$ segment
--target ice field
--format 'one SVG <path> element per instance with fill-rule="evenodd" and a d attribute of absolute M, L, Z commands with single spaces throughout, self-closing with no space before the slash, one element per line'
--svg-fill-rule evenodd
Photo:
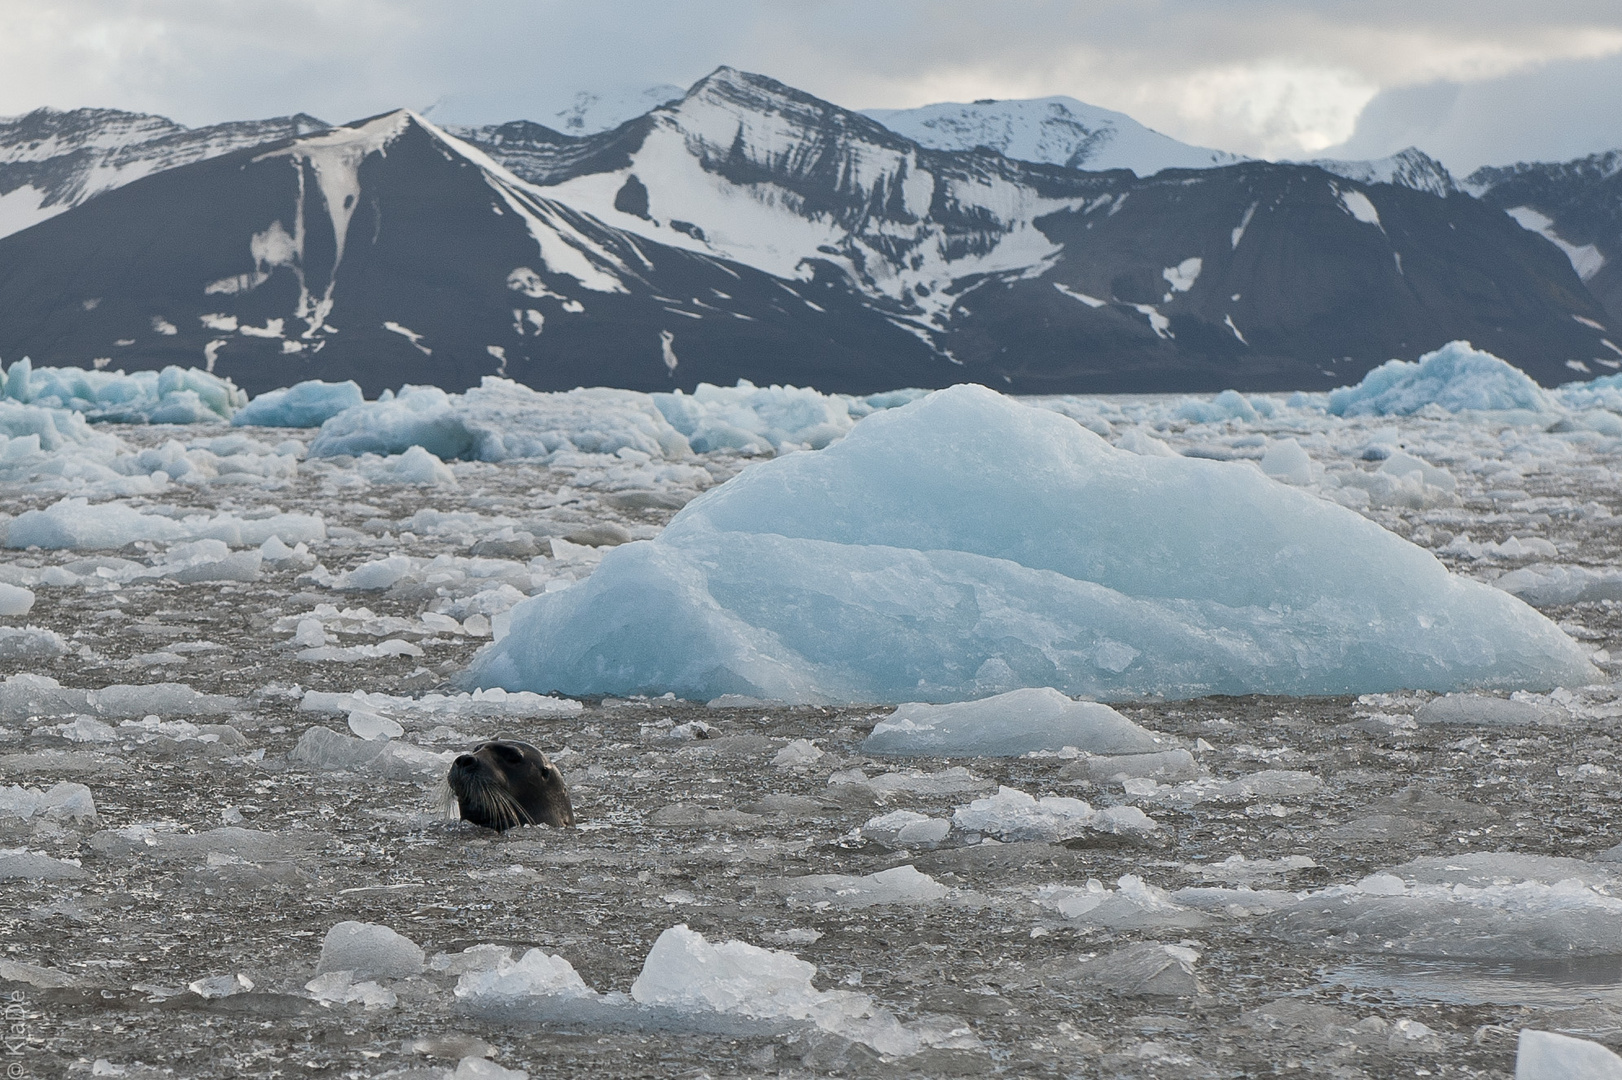
<path fill-rule="evenodd" d="M 1622 378 L 1543 390 L 1503 363 L 1458 344 L 1331 394 L 1009 399 L 980 388 L 856 398 L 750 385 L 653 395 L 597 388 L 543 395 L 497 379 L 462 395 L 412 387 L 367 403 L 353 386 L 306 384 L 255 399 L 198 370 L 132 375 L 9 367 L 0 394 L 0 866 L 6 991 L 23 1006 L 37 1076 L 613 1076 L 1504 1076 L 1609 1075 L 1622 1034 L 1622 684 Z M 499 732 L 536 743 L 568 778 L 579 827 L 495 833 L 445 818 L 438 786 L 456 753 Z"/>

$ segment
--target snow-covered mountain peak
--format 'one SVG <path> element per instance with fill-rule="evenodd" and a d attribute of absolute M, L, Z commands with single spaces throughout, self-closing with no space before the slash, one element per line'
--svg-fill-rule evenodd
<path fill-rule="evenodd" d="M 682 97 L 685 92 L 682 88 L 667 83 L 649 87 L 598 92 L 580 91 L 569 106 L 553 114 L 558 131 L 573 136 L 586 136 L 610 130 L 659 106 Z"/>
<path fill-rule="evenodd" d="M 1363 183 L 1384 183 L 1402 186 L 1444 197 L 1460 188 L 1448 169 L 1439 161 L 1415 147 L 1411 146 L 1385 158 L 1362 161 L 1321 159 L 1304 162 L 1331 173 Z"/>
<path fill-rule="evenodd" d="M 1207 168 L 1233 164 L 1246 159 L 1230 153 L 1185 144 L 1147 128 L 1125 114 L 1087 104 L 1065 95 L 1035 99 L 987 100 L 970 103 L 940 103 L 912 109 L 867 109 L 862 114 L 925 147 L 963 151 L 984 147 L 1012 158 L 1094 171 L 1124 168 L 1144 177 L 1168 168 Z"/>

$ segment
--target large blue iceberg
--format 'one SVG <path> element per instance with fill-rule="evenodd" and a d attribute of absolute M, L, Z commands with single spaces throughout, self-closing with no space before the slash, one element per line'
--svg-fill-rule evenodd
<path fill-rule="evenodd" d="M 698 700 L 732 692 L 799 703 L 953 701 L 1041 685 L 1104 700 L 1253 693 L 1324 695 L 1392 690 L 1577 686 L 1599 677 L 1582 649 L 1546 618 L 1502 590 L 1451 575 L 1433 556 L 1351 511 L 1274 481 L 1250 465 L 1120 452 L 1072 420 L 973 386 L 959 386 L 862 420 L 844 440 L 823 451 L 792 454 L 754 466 L 685 507 L 658 539 L 614 548 L 585 583 L 521 603 L 504 638 L 479 655 L 469 675 L 476 685 L 583 695 L 667 692 Z"/>

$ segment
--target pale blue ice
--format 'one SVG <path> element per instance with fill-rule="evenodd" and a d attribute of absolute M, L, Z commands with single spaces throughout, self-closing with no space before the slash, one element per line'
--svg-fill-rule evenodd
<path fill-rule="evenodd" d="M 239 426 L 316 427 L 349 408 L 360 406 L 364 400 L 360 387 L 354 382 L 329 383 L 319 380 L 307 380 L 290 387 L 273 390 L 257 396 L 232 416 L 232 423 Z"/>
<path fill-rule="evenodd" d="M 1023 405 L 982 387 L 959 386 L 864 420 L 829 449 L 763 461 L 685 507 L 658 539 L 616 547 L 585 582 L 515 607 L 509 634 L 478 656 L 469 677 L 478 686 L 585 694 L 665 693 L 704 700 L 727 692 L 794 702 L 946 702 L 1038 685 L 1104 700 L 1254 693 L 1325 695 L 1399 689 L 1534 688 L 1584 684 L 1598 677 L 1582 649 L 1542 615 L 1498 589 L 1451 575 L 1432 555 L 1345 508 L 1271 480 L 1249 464 L 1121 452 L 1063 415 Z"/>

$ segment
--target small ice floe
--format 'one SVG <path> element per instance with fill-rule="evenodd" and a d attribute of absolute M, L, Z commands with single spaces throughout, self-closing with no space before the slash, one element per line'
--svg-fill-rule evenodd
<path fill-rule="evenodd" d="M 903 865 L 870 875 L 860 876 L 833 874 L 811 875 L 785 879 L 777 884 L 789 904 L 814 907 L 861 908 L 896 905 L 922 905 L 946 899 L 953 891 L 910 865 Z"/>
<path fill-rule="evenodd" d="M 0 627 L 0 662 L 22 662 L 48 660 L 65 654 L 68 650 L 68 642 L 53 630 L 29 626 L 25 627 Z"/>
<path fill-rule="evenodd" d="M 1084 886 L 1051 884 L 1038 887 L 1032 897 L 1037 906 L 1062 918 L 1079 924 L 1117 929 L 1196 928 L 1207 926 L 1211 919 L 1203 912 L 1178 903 L 1168 891 L 1147 883 L 1138 875 L 1124 875 L 1118 879 L 1114 891 L 1096 879 L 1089 879 Z"/>
<path fill-rule="evenodd" d="M 446 695 L 433 693 L 416 698 L 361 691 L 341 692 L 306 691 L 301 700 L 300 711 L 341 715 L 361 710 L 403 721 L 443 723 L 466 719 L 535 719 L 578 715 L 584 706 L 578 701 L 524 692 L 511 693 L 498 689 Z"/>
<path fill-rule="evenodd" d="M 1127 946 L 1097 957 L 1061 968 L 1044 981 L 1062 981 L 1107 990 L 1125 997 L 1191 997 L 1201 993 L 1202 987 L 1194 970 L 1201 954 L 1191 947 L 1153 942 L 1146 942 Z"/>
<path fill-rule="evenodd" d="M 830 786 L 849 786 L 862 789 L 881 801 L 888 797 L 899 795 L 919 797 L 934 797 L 956 795 L 989 789 L 993 784 L 962 767 L 953 767 L 932 773 L 913 770 L 886 772 L 870 777 L 859 768 L 831 773 L 828 782 Z"/>
<path fill-rule="evenodd" d="M 790 769 L 801 768 L 812 764 L 824 757 L 824 752 L 809 740 L 800 737 L 791 741 L 773 755 L 772 764 L 778 768 Z"/>
<path fill-rule="evenodd" d="M 0 819 L 11 817 L 27 820 L 36 817 L 62 821 L 92 821 L 97 817 L 91 790 L 83 784 L 63 781 L 45 791 L 14 785 L 0 788 Z"/>
<path fill-rule="evenodd" d="M 326 528 L 322 518 L 296 514 L 278 514 L 262 518 L 242 518 L 230 513 L 176 517 L 146 514 L 120 502 L 90 506 L 85 498 L 65 498 L 42 510 L 28 510 L 11 521 L 4 542 L 14 548 L 34 546 L 52 550 L 116 549 L 140 540 L 164 543 L 213 538 L 234 547 L 262 545 L 273 534 L 287 544 L 325 540 Z"/>
<path fill-rule="evenodd" d="M 1053 842 L 1083 835 L 1089 831 L 1141 837 L 1160 831 L 1160 825 L 1135 806 L 1118 806 L 1095 809 L 1085 801 L 1061 796 L 1036 797 L 1014 788 L 1002 786 L 995 795 L 977 800 L 953 811 L 953 824 L 963 831 L 982 833 L 1006 841 L 1032 840 Z"/>
<path fill-rule="evenodd" d="M 437 753 L 423 749 L 399 738 L 377 740 L 347 736 L 322 726 L 313 726 L 305 731 L 289 755 L 289 761 L 325 770 L 363 770 L 392 779 L 426 780 L 442 778 L 456 755 L 449 751 Z"/>
<path fill-rule="evenodd" d="M 241 707 L 238 698 L 204 694 L 180 683 L 161 683 L 142 685 L 115 684 L 96 690 L 63 687 L 51 677 L 29 674 L 8 676 L 0 686 L 0 718 L 13 720 L 29 717 L 88 715 L 103 718 L 136 718 L 154 715 L 169 717 L 191 717 L 231 712 Z"/>
<path fill-rule="evenodd" d="M 1565 723 L 1570 715 L 1563 709 L 1548 702 L 1499 698 L 1481 694 L 1455 693 L 1432 699 L 1419 707 L 1414 714 L 1414 719 L 1421 724 L 1469 725 L 1487 727 L 1519 727 Z"/>
<path fill-rule="evenodd" d="M 891 716 L 879 722 L 861 747 L 865 753 L 956 756 L 1016 756 L 1039 751 L 1060 751 L 1070 746 L 1084 752 L 1109 755 L 1153 752 L 1162 748 L 1162 740 L 1104 704 L 1073 700 L 1051 687 L 1015 690 L 974 701 L 943 705 L 912 703 L 900 705 Z"/>
<path fill-rule="evenodd" d="M 0 849 L 0 880 L 78 880 L 90 877 L 77 860 L 61 860 L 23 849 Z"/>
<path fill-rule="evenodd" d="M 906 1057 L 928 1048 L 973 1049 L 981 1045 L 967 1025 L 941 1017 L 903 1023 L 867 995 L 845 990 L 821 991 L 812 984 L 817 968 L 789 952 L 767 949 L 734 940 L 712 943 L 683 923 L 663 931 L 651 949 L 629 994 L 597 992 L 584 982 L 567 959 L 533 948 L 515 962 L 509 950 L 486 947 L 434 960 L 435 969 L 459 973 L 456 999 L 478 1016 L 519 1021 L 558 1019 L 599 1027 L 639 1030 L 693 1030 L 752 1035 L 819 1029 L 868 1046 L 888 1057 Z"/>
<path fill-rule="evenodd" d="M 1622 1080 L 1622 1057 L 1599 1043 L 1553 1032 L 1524 1029 L 1519 1032 L 1514 1080 Z"/>
<path fill-rule="evenodd" d="M 255 982 L 246 975 L 238 973 L 233 975 L 223 975 L 201 978 L 188 983 L 187 989 L 202 998 L 212 1000 L 249 992 L 254 989 Z"/>
<path fill-rule="evenodd" d="M 922 845 L 929 846 L 937 844 L 945 840 L 951 828 L 951 822 L 945 819 L 935 818 L 909 810 L 898 810 L 869 819 L 859 830 L 861 836 L 889 847 L 897 848 Z"/>
<path fill-rule="evenodd" d="M 1175 802 L 1191 805 L 1206 802 L 1249 803 L 1266 798 L 1296 797 L 1313 794 L 1323 789 L 1322 781 L 1311 773 L 1294 770 L 1262 770 L 1230 781 L 1208 776 L 1174 785 L 1160 784 L 1152 778 L 1129 778 L 1123 782 L 1124 791 L 1130 796 Z"/>
<path fill-rule="evenodd" d="M 0 617 L 16 617 L 28 614 L 35 602 L 35 595 L 30 589 L 12 584 L 0 583 Z"/>
<path fill-rule="evenodd" d="M 1513 570 L 1494 580 L 1494 586 L 1527 602 L 1541 607 L 1589 602 L 1622 600 L 1622 572 L 1616 569 L 1537 563 Z"/>
<path fill-rule="evenodd" d="M 317 973 L 348 971 L 361 978 L 391 977 L 396 978 L 421 974 L 427 965 L 424 951 L 411 940 L 386 926 L 355 921 L 345 921 L 332 926 L 324 937 Z"/>
<path fill-rule="evenodd" d="M 1273 933 L 1308 939 L 1351 952 L 1477 960 L 1525 960 L 1566 959 L 1622 953 L 1622 875 L 1615 867 L 1565 858 L 1499 853 L 1474 853 L 1443 857 L 1425 857 L 1351 883 L 1309 893 L 1268 921 Z"/>
<path fill-rule="evenodd" d="M 1089 780 L 1095 782 L 1123 782 L 1130 779 L 1148 779 L 1167 784 L 1197 778 L 1202 770 L 1189 750 L 1179 748 L 1150 753 L 1115 755 L 1100 755 L 1088 754 L 1066 764 L 1060 771 L 1060 779 Z"/>

